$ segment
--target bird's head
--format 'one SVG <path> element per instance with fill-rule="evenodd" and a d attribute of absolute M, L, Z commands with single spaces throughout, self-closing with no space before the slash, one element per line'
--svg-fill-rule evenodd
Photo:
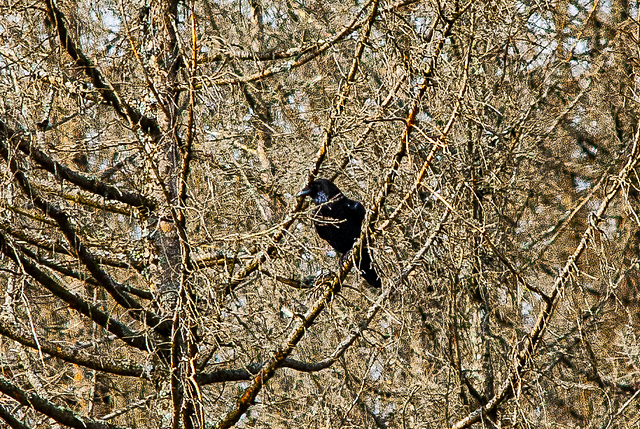
<path fill-rule="evenodd" d="M 341 192 L 337 186 L 327 179 L 316 179 L 310 183 L 295 196 L 300 197 L 310 197 L 316 205 L 325 203 L 341 194 Z"/>

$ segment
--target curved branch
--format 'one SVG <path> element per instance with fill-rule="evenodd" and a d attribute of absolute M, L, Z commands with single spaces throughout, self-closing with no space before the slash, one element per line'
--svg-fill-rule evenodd
<path fill-rule="evenodd" d="M 39 268 L 34 262 L 22 255 L 19 255 L 9 244 L 3 234 L 0 234 L 0 251 L 16 263 L 32 278 L 71 307 L 108 331 L 112 333 L 129 345 L 143 351 L 150 351 L 153 347 L 153 343 L 150 338 L 133 331 L 126 325 L 113 318 L 106 313 L 99 307 L 89 303 L 76 294 L 71 292 L 61 285 Z"/>
<path fill-rule="evenodd" d="M 257 375 L 253 379 L 251 385 L 247 387 L 236 403 L 234 409 L 225 416 L 218 425 L 218 429 L 228 428 L 235 424 L 248 409 L 263 386 L 275 373 L 285 360 L 295 348 L 308 328 L 312 326 L 315 320 L 342 285 L 353 264 L 353 258 L 348 258 L 341 267 L 338 276 L 332 281 L 328 283 L 325 282 L 326 288 L 324 293 L 308 311 L 298 325 L 287 338 L 286 345 L 274 353 L 272 357 Z M 373 0 L 370 12 L 367 19 L 368 24 L 360 39 L 358 48 L 355 54 L 351 69 L 345 85 L 342 89 L 336 108 L 337 114 L 332 117 L 332 125 L 336 119 L 342 112 L 349 90 L 350 86 L 356 75 L 360 56 L 364 50 L 364 45 L 368 40 L 373 23 L 378 13 L 379 0 Z M 312 173 L 317 172 L 326 152 L 326 148 L 331 141 L 332 127 L 330 127 L 325 141 L 318 155 L 316 166 Z M 302 204 L 303 198 L 298 198 L 298 205 Z M 357 245 L 353 252 L 359 251 Z M 310 175 L 309 179 L 314 177 Z"/>
<path fill-rule="evenodd" d="M 381 307 L 382 303 L 393 293 L 394 289 L 390 288 L 383 292 L 368 310 L 365 316 L 355 329 L 340 343 L 329 357 L 316 362 L 305 362 L 289 358 L 283 360 L 280 367 L 293 369 L 302 372 L 316 372 L 328 368 L 333 365 L 366 329 Z M 250 380 L 252 376 L 258 374 L 267 363 L 248 364 L 245 369 L 222 369 L 200 374 L 196 378 L 199 384 L 208 384 L 232 381 L 243 381 Z M 426 252 L 433 244 L 435 239 L 442 229 L 452 210 L 448 206 L 441 218 L 439 223 L 421 248 L 393 282 L 397 286 L 406 280 L 416 267 L 421 266 L 420 261 Z"/>
<path fill-rule="evenodd" d="M 239 369 L 220 369 L 205 373 L 198 374 L 196 381 L 202 385 L 225 382 L 240 381 L 245 381 L 249 380 L 263 369 L 267 362 L 247 364 L 245 368 Z M 305 362 L 290 358 L 287 358 L 282 361 L 281 368 L 289 368 L 301 372 L 316 372 L 330 367 L 333 362 L 329 363 L 324 361 L 316 362 Z"/>
<path fill-rule="evenodd" d="M 227 55 L 220 55 L 209 58 L 218 60 L 241 59 L 247 59 L 262 61 L 277 59 L 296 58 L 300 59 L 283 63 L 264 70 L 251 76 L 229 79 L 223 79 L 215 80 L 211 83 L 218 85 L 229 85 L 253 82 L 304 65 L 326 51 L 340 41 L 364 25 L 370 25 L 369 17 L 363 19 L 359 21 L 358 20 L 362 12 L 372 2 L 370 1 L 362 7 L 360 11 L 354 20 L 333 37 L 327 40 L 321 40 L 311 46 L 304 48 L 300 47 L 287 50 L 268 53 L 258 54 L 257 58 L 253 53 L 250 58 L 246 58 L 241 54 L 231 56 Z M 400 8 L 417 2 L 419 0 L 407 0 L 387 7 L 380 10 L 380 13 L 394 11 Z"/>
<path fill-rule="evenodd" d="M 36 345 L 32 335 L 24 332 L 19 325 L 4 320 L 0 320 L 0 334 L 32 349 L 37 350 L 65 361 L 71 363 L 88 368 L 113 374 L 124 376 L 142 377 L 145 372 L 142 366 L 129 361 L 118 361 L 107 356 L 91 356 L 81 352 L 77 349 L 62 347 L 57 343 L 53 343 L 39 337 Z"/>
<path fill-rule="evenodd" d="M 331 116 L 329 125 L 325 134 L 325 138 L 316 155 L 315 161 L 307 178 L 307 183 L 311 181 L 317 174 L 326 157 L 326 151 L 332 142 L 337 120 L 343 111 L 347 96 L 350 90 L 350 86 L 355 77 L 358 67 L 358 63 L 363 51 L 374 21 L 378 13 L 378 8 L 379 2 L 375 1 L 372 11 L 363 22 L 368 24 L 364 34 L 361 38 L 355 55 L 352 64 L 347 80 L 341 90 L 339 98 L 335 108 L 335 113 Z M 284 236 L 285 231 L 293 224 L 296 214 L 301 211 L 304 205 L 304 198 L 298 198 L 294 207 L 283 221 L 277 227 L 278 232 L 271 239 L 271 245 L 267 248 L 265 252 L 261 252 L 253 258 L 251 262 L 241 271 L 235 275 L 225 287 L 224 294 L 227 295 L 241 283 L 246 277 L 254 271 L 266 260 L 267 256 L 273 255 L 277 249 L 277 245 Z M 363 10 L 371 3 L 367 3 L 361 10 Z M 355 25 L 355 19 L 351 25 Z"/>
<path fill-rule="evenodd" d="M 0 148 L 0 156 L 5 159 L 18 184 L 23 191 L 31 200 L 35 206 L 54 220 L 69 243 L 73 247 L 73 251 L 79 260 L 100 284 L 113 298 L 118 304 L 130 311 L 131 315 L 145 321 L 157 332 L 168 337 L 171 331 L 170 321 L 165 321 L 152 312 L 147 310 L 139 303 L 123 291 L 111 277 L 102 268 L 94 256 L 89 251 L 78 236 L 70 218 L 67 213 L 43 198 L 34 190 L 22 168 L 18 164 L 14 157 L 9 157 L 9 153 L 3 144 Z"/>
<path fill-rule="evenodd" d="M 54 403 L 43 398 L 36 394 L 27 392 L 18 387 L 17 385 L 12 383 L 3 376 L 0 376 L 0 392 L 12 398 L 25 406 L 33 408 L 34 410 L 47 416 L 57 422 L 72 428 L 83 429 L 118 429 L 123 427 L 96 421 L 78 415 L 69 409 L 59 406 Z"/>
<path fill-rule="evenodd" d="M 12 143 L 22 152 L 28 155 L 42 168 L 54 176 L 57 180 L 66 180 L 86 191 L 102 197 L 109 200 L 115 200 L 129 205 L 133 207 L 142 208 L 152 211 L 156 209 L 156 203 L 150 199 L 140 194 L 127 191 L 107 184 L 99 179 L 79 173 L 60 163 L 51 159 L 48 155 L 31 144 L 24 134 L 11 129 L 4 121 L 0 120 L 0 150 L 5 151 L 9 151 L 8 142 Z"/>
<path fill-rule="evenodd" d="M 83 70 L 106 103 L 113 107 L 117 114 L 127 120 L 133 128 L 140 126 L 143 132 L 147 133 L 155 138 L 160 136 L 161 132 L 155 119 L 144 116 L 122 100 L 117 92 L 107 79 L 79 48 L 69 34 L 65 24 L 65 16 L 56 6 L 53 0 L 46 0 L 47 12 L 49 19 L 55 26 L 61 46 L 71 57 L 79 68 Z"/>
<path fill-rule="evenodd" d="M 565 264 L 556 278 L 551 292 L 548 296 L 535 324 L 525 339 L 520 352 L 516 355 L 512 368 L 496 394 L 486 405 L 477 409 L 461 420 L 452 425 L 451 429 L 459 429 L 468 427 L 480 421 L 483 416 L 492 414 L 506 400 L 518 393 L 522 384 L 524 369 L 528 362 L 534 357 L 534 353 L 547 327 L 554 315 L 554 311 L 562 297 L 562 290 L 569 279 L 577 270 L 576 264 L 586 247 L 589 239 L 597 229 L 598 225 L 612 200 L 627 181 L 629 175 L 638 163 L 640 156 L 639 150 L 640 126 L 636 133 L 631 153 L 628 160 L 612 181 L 609 189 L 600 204 L 598 209 L 592 216 L 574 252 L 570 255 Z"/>

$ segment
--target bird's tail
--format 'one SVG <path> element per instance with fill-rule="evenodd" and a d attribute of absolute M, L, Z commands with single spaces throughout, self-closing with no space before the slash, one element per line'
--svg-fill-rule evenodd
<path fill-rule="evenodd" d="M 372 259 L 368 248 L 365 247 L 361 250 L 360 255 L 356 256 L 356 265 L 362 276 L 369 284 L 371 286 L 377 288 L 381 288 L 381 280 L 372 264 Z M 359 259 L 357 256 L 361 256 Z"/>

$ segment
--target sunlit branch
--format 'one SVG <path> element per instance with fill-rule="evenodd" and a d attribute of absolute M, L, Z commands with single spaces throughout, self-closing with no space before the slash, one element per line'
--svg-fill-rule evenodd
<path fill-rule="evenodd" d="M 12 398 L 25 406 L 30 407 L 59 423 L 75 429 L 118 429 L 122 427 L 93 420 L 79 415 L 67 408 L 61 407 L 52 402 L 47 400 L 36 394 L 24 391 L 15 384 L 12 383 L 3 376 L 0 376 L 0 392 Z"/>
<path fill-rule="evenodd" d="M 20 151 L 29 156 L 41 167 L 53 175 L 56 179 L 68 181 L 88 192 L 102 197 L 106 199 L 119 201 L 133 207 L 151 210 L 155 209 L 156 203 L 142 195 L 124 190 L 108 184 L 101 180 L 73 170 L 68 167 L 53 160 L 41 150 L 32 145 L 26 134 L 17 132 L 9 127 L 4 121 L 0 119 L 0 149 L 8 152 L 10 143 L 16 146 Z"/>
<path fill-rule="evenodd" d="M 38 338 L 38 343 L 34 340 L 32 335 L 26 333 L 15 323 L 12 324 L 5 320 L 0 320 L 0 334 L 30 348 L 63 360 L 70 363 L 82 366 L 87 368 L 123 376 L 138 377 L 144 376 L 145 370 L 142 366 L 131 361 L 117 360 L 107 356 L 94 356 L 84 353 L 77 349 L 64 347 L 58 343 L 54 343 L 42 338 Z"/>
<path fill-rule="evenodd" d="M 276 65 L 250 76 L 213 80 L 212 84 L 221 85 L 229 85 L 257 81 L 301 66 L 316 58 L 325 52 L 339 41 L 345 38 L 362 26 L 371 24 L 368 17 L 359 22 L 358 20 L 363 11 L 368 7 L 372 0 L 369 0 L 361 9 L 354 19 L 332 38 L 305 49 L 303 49 L 301 53 L 289 56 L 296 57 L 301 59 L 286 62 Z M 388 7 L 385 11 L 395 10 L 401 7 L 415 3 L 418 0 L 410 0 Z"/>
<path fill-rule="evenodd" d="M 9 152 L 2 146 L 0 150 L 0 155 L 8 164 L 18 184 L 26 195 L 40 210 L 54 220 L 69 243 L 73 248 L 73 252 L 92 275 L 114 299 L 118 304 L 131 311 L 132 316 L 144 319 L 158 332 L 168 336 L 169 330 L 166 322 L 150 311 L 146 310 L 136 301 L 118 287 L 110 275 L 105 272 L 96 259 L 88 250 L 78 235 L 72 221 L 67 213 L 43 198 L 33 188 L 23 169 L 19 167 L 16 158 L 9 158 Z"/>
<path fill-rule="evenodd" d="M 46 3 L 49 20 L 55 25 L 55 29 L 58 35 L 61 47 L 67 52 L 76 63 L 79 68 L 87 75 L 104 100 L 113 107 L 117 114 L 127 120 L 132 127 L 139 127 L 146 133 L 157 138 L 161 133 L 156 120 L 142 115 L 128 104 L 122 100 L 120 96 L 107 79 L 91 61 L 80 49 L 70 35 L 66 27 L 65 18 L 64 14 L 59 10 L 53 0 L 47 0 Z"/>
<path fill-rule="evenodd" d="M 534 353 L 546 329 L 553 317 L 558 304 L 562 299 L 564 286 L 577 271 L 577 263 L 584 251 L 590 238 L 597 229 L 598 225 L 610 204 L 621 188 L 626 183 L 629 176 L 638 163 L 639 157 L 640 127 L 638 127 L 631 151 L 625 164 L 617 175 L 613 177 L 606 194 L 602 199 L 596 212 L 590 215 L 591 219 L 581 236 L 580 241 L 574 251 L 569 257 L 557 276 L 543 308 L 538 314 L 537 321 L 525 338 L 520 350 L 516 355 L 509 372 L 495 396 L 485 405 L 477 409 L 461 420 L 452 425 L 452 429 L 459 429 L 468 427 L 480 421 L 485 414 L 490 414 L 498 408 L 505 400 L 520 394 L 520 388 L 523 382 L 523 373 L 528 362 L 534 357 Z"/>
<path fill-rule="evenodd" d="M 120 339 L 129 345 L 144 351 L 148 351 L 153 348 L 153 343 L 149 338 L 134 331 L 124 324 L 108 315 L 101 307 L 89 303 L 81 297 L 70 291 L 65 287 L 38 267 L 37 264 L 24 256 L 17 253 L 10 245 L 7 241 L 5 236 L 0 233 L 0 251 L 22 268 L 27 274 L 57 297 L 68 304 L 69 306 L 115 335 Z"/>

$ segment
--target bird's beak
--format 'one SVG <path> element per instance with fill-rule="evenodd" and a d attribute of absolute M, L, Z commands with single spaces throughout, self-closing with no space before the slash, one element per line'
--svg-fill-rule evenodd
<path fill-rule="evenodd" d="M 304 197 L 310 195 L 311 191 L 312 190 L 308 187 L 306 187 L 300 191 L 296 196 L 297 197 Z"/>

